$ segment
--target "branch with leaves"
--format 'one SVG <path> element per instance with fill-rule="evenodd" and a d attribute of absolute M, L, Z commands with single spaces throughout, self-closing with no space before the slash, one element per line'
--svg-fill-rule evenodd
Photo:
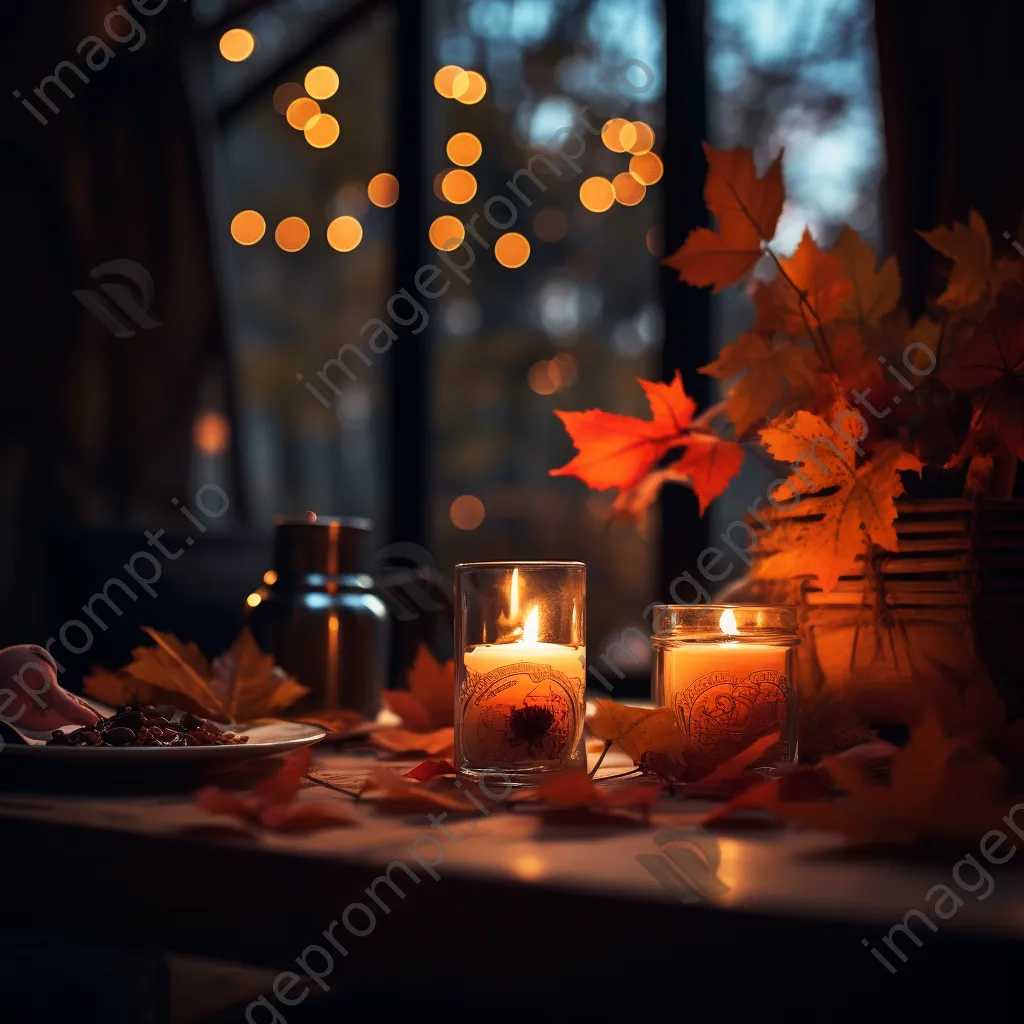
<path fill-rule="evenodd" d="M 595 490 L 618 490 L 612 507 L 618 516 L 640 524 L 665 483 L 684 483 L 696 492 L 701 514 L 725 489 L 743 464 L 745 442 L 758 442 L 774 459 L 789 464 L 790 474 L 771 497 L 780 502 L 814 495 L 813 515 L 782 522 L 772 536 L 784 546 L 756 564 L 758 574 L 771 577 L 815 574 L 829 590 L 868 548 L 896 549 L 896 500 L 904 491 L 901 473 L 930 465 L 953 470 L 969 462 L 965 493 L 1010 496 L 1017 460 L 1024 457 L 1024 260 L 994 257 L 985 221 L 973 210 L 968 223 L 921 233 L 928 243 L 951 261 L 945 290 L 915 323 L 902 308 L 899 270 L 892 257 L 879 266 L 871 246 L 845 225 L 830 250 L 824 250 L 806 229 L 792 257 L 782 257 L 771 247 L 785 202 L 781 153 L 759 178 L 751 152 L 741 148 L 723 151 L 704 144 L 709 166 L 703 198 L 718 227 L 693 229 L 680 249 L 664 261 L 688 284 L 720 290 L 744 281 L 757 312 L 752 327 L 699 371 L 728 384 L 725 401 L 698 415 L 677 371 L 671 383 L 640 381 L 652 410 L 648 420 L 600 411 L 558 412 L 578 454 L 551 475 L 576 475 Z M 768 280 L 752 275 L 766 257 L 775 272 Z"/>

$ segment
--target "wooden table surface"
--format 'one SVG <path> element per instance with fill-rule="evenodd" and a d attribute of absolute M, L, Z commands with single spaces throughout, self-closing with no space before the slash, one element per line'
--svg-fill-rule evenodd
<path fill-rule="evenodd" d="M 349 955 L 337 958 L 340 973 L 355 972 L 362 984 L 394 985 L 397 957 L 402 987 L 435 984 L 461 960 L 470 963 L 484 952 L 534 965 L 523 984 L 542 989 L 583 971 L 606 987 L 609 999 L 625 998 L 643 976 L 646 996 L 676 999 L 682 967 L 720 985 L 741 971 L 744 982 L 732 996 L 784 985 L 789 971 L 798 971 L 808 992 L 842 992 L 846 1002 L 883 997 L 890 1006 L 904 996 L 921 1008 L 922 988 L 968 966 L 989 976 L 985 990 L 1011 978 L 1024 935 L 1024 855 L 999 868 L 987 865 L 993 880 L 972 895 L 953 881 L 953 866 L 970 849 L 942 851 L 927 859 L 849 852 L 837 837 L 792 829 L 750 829 L 710 835 L 698 823 L 710 805 L 662 798 L 647 828 L 610 829 L 546 824 L 526 806 L 447 821 L 448 839 L 422 815 L 390 816 L 323 785 L 308 781 L 298 799 L 336 801 L 360 820 L 360 825 L 303 836 L 268 833 L 238 841 L 204 833 L 219 820 L 196 807 L 188 793 L 96 795 L 25 791 L 25 781 L 6 773 L 0 781 L 0 828 L 7 865 L 1 917 L 8 930 L 213 957 L 279 969 L 291 966 L 346 909 L 360 903 L 375 912 L 372 928 L 357 907 L 349 913 L 364 937 L 339 930 Z M 940 883 L 957 890 L 964 904 L 934 932 L 911 918 L 920 946 L 902 932 L 895 937 L 907 960 L 902 963 L 881 941 L 914 908 L 929 911 L 925 893 Z M 376 759 L 321 751 L 314 758 L 313 776 L 349 787 L 366 774 Z M 378 884 L 385 911 L 366 891 L 394 861 L 406 862 L 419 881 L 400 868 L 392 872 L 404 895 Z M 494 980 L 487 971 L 467 971 L 458 976 L 462 991 L 494 992 Z M 80 911 L 82 878 L 101 899 L 87 912 Z M 249 786 L 254 770 L 220 778 L 221 785 Z M 435 860 L 436 880 L 409 850 L 418 842 L 423 861 Z M 887 955 L 895 974 L 870 955 L 871 947 Z M 977 875 L 963 868 L 963 885 L 973 885 Z M 622 771 L 611 763 L 601 773 Z"/>

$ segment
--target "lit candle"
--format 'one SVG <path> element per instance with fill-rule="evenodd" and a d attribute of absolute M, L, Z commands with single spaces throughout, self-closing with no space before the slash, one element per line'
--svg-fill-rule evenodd
<path fill-rule="evenodd" d="M 720 615 L 717 632 L 660 639 L 656 683 L 659 700 L 674 710 L 680 727 L 690 743 L 717 763 L 740 753 L 758 738 L 776 731 L 795 737 L 795 709 L 788 671 L 789 655 L 793 640 L 772 636 L 773 642 L 762 642 L 757 629 L 745 636 L 738 627 L 734 610 L 727 607 Z"/>
<path fill-rule="evenodd" d="M 537 602 L 522 599 L 526 585 L 515 567 L 508 588 L 507 614 L 498 615 L 496 643 L 467 644 L 462 652 L 459 676 L 459 718 L 458 755 L 467 769 L 489 766 L 532 772 L 576 766 L 580 753 L 585 706 L 584 699 L 586 656 L 576 603 L 563 594 L 543 593 Z M 555 605 L 564 606 L 565 615 L 558 614 Z M 540 640 L 542 635 L 565 641 Z M 528 609 L 521 618 L 520 606 Z"/>

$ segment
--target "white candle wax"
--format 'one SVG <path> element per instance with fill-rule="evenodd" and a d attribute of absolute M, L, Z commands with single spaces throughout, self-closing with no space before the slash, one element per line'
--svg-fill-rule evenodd
<path fill-rule="evenodd" d="M 568 759 L 574 752 L 582 732 L 584 715 L 585 648 L 521 639 L 513 643 L 477 645 L 464 654 L 465 676 L 460 682 L 462 742 L 470 761 L 502 763 L 557 763 Z"/>
<path fill-rule="evenodd" d="M 787 648 L 782 646 L 727 641 L 682 643 L 663 650 L 664 703 L 675 710 L 678 723 L 690 742 L 717 761 L 738 754 L 758 738 L 771 732 L 785 730 L 789 687 L 786 671 Z"/>

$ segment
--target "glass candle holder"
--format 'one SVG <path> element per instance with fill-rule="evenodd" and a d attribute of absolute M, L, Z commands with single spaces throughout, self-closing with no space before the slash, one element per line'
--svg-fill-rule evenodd
<path fill-rule="evenodd" d="M 658 703 L 673 709 L 680 728 L 688 740 L 714 767 L 732 758 L 762 737 L 778 731 L 780 738 L 754 766 L 762 768 L 779 768 L 794 764 L 797 758 L 797 696 L 794 678 L 795 648 L 798 644 L 796 609 L 788 606 L 720 605 L 659 605 L 653 614 L 655 655 L 651 692 Z"/>
<path fill-rule="evenodd" d="M 515 785 L 535 784 L 549 773 L 586 766 L 583 738 L 586 655 L 585 594 L 585 564 L 578 562 L 489 562 L 456 565 L 455 594 L 455 657 L 456 675 L 455 746 L 456 768 L 461 776 L 473 778 L 499 770 Z"/>

